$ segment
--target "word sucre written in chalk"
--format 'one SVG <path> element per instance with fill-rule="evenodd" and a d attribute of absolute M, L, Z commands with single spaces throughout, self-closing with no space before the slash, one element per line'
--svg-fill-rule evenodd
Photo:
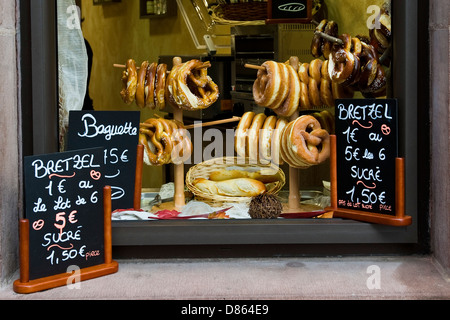
<path fill-rule="evenodd" d="M 338 206 L 343 208 L 387 214 L 393 214 L 395 205 L 395 157 L 397 156 L 396 101 L 392 99 L 381 100 L 339 100 L 336 105 L 336 120 L 338 187 Z"/>
<path fill-rule="evenodd" d="M 30 225 L 30 277 L 34 279 L 64 272 L 69 265 L 76 265 L 81 268 L 98 264 L 103 262 L 103 217 L 102 192 L 104 185 L 103 175 L 104 168 L 102 157 L 104 148 L 87 149 L 25 158 L 25 181 L 26 215 Z"/>
<path fill-rule="evenodd" d="M 125 122 L 124 124 L 116 125 L 109 124 L 107 125 L 102 124 L 98 124 L 96 119 L 91 113 L 85 113 L 81 119 L 83 128 L 83 132 L 78 132 L 79 137 L 93 138 L 100 135 L 104 135 L 105 140 L 110 140 L 112 136 L 119 135 L 124 135 L 137 136 L 137 128 L 130 122 Z"/>

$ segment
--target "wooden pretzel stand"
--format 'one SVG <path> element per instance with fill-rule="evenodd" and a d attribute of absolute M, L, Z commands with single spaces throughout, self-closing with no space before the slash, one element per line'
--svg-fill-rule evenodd
<path fill-rule="evenodd" d="M 29 277 L 29 219 L 22 219 L 19 221 L 20 243 L 20 278 L 13 283 L 13 290 L 17 293 L 26 294 L 45 290 L 66 285 L 73 273 L 63 273 L 36 279 L 30 280 Z M 103 190 L 104 222 L 104 263 L 102 264 L 80 269 L 79 279 L 82 281 L 102 276 L 114 273 L 118 271 L 118 263 L 112 259 L 111 223 L 111 186 L 105 186 Z"/>
<path fill-rule="evenodd" d="M 404 158 L 395 158 L 395 193 L 395 215 L 390 215 L 366 212 L 364 211 L 354 210 L 339 208 L 338 203 L 337 188 L 338 188 L 337 176 L 336 135 L 330 135 L 331 144 L 330 157 L 330 169 L 331 191 L 331 206 L 326 208 L 325 210 L 333 212 L 333 217 L 350 219 L 373 223 L 394 226 L 409 226 L 412 222 L 411 216 L 405 215 L 405 177 Z"/>

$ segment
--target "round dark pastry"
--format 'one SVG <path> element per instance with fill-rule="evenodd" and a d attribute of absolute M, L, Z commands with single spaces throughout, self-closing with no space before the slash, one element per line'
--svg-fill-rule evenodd
<path fill-rule="evenodd" d="M 264 193 L 257 196 L 253 197 L 250 203 L 248 214 L 254 219 L 273 219 L 277 218 L 282 212 L 282 204 L 276 195 L 272 194 Z"/>

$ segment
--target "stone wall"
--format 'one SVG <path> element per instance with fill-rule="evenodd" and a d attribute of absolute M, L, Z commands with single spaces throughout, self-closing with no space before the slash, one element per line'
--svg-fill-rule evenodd
<path fill-rule="evenodd" d="M 20 165 L 19 131 L 18 100 L 18 71 L 16 53 L 16 1 L 12 0 L 0 0 L 0 70 L 2 70 L 2 75 L 0 78 L 0 126 L 2 134 L 0 145 L 0 256 L 0 281 L 11 275 L 18 267 L 18 222 L 20 203 Z"/>
<path fill-rule="evenodd" d="M 431 181 L 430 214 L 431 245 L 434 256 L 441 266 L 450 272 L 450 152 L 449 139 L 450 135 L 449 90 L 449 77 L 450 73 L 449 66 L 450 55 L 449 48 L 449 25 L 450 7 L 448 0 L 430 0 L 430 20 L 429 24 L 430 46 L 430 80 L 431 154 Z"/>

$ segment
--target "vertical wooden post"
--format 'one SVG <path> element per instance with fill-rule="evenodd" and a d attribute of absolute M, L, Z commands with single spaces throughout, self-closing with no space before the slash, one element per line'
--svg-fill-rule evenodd
<path fill-rule="evenodd" d="M 291 167 L 289 167 L 289 198 L 288 200 L 289 210 L 295 210 L 300 208 L 300 204 L 299 181 L 299 175 L 300 169 Z M 298 118 L 299 114 L 298 110 L 290 117 L 289 121 L 293 121 Z"/>
<path fill-rule="evenodd" d="M 175 186 L 174 195 L 174 204 L 176 208 L 181 208 L 185 205 L 184 184 L 184 162 L 179 164 L 174 164 L 174 188 Z M 174 106 L 174 119 L 182 123 L 183 123 L 183 111 L 179 108 Z"/>
<path fill-rule="evenodd" d="M 185 205 L 184 184 L 184 162 L 179 164 L 174 164 L 174 204 L 175 208 L 180 209 Z M 183 123 L 183 111 L 177 106 L 173 104 L 173 109 L 174 119 L 182 123 Z M 173 57 L 173 67 L 182 63 L 182 59 L 179 57 Z"/>
<path fill-rule="evenodd" d="M 404 162 L 404 158 L 395 158 L 395 165 L 396 177 L 395 181 L 396 187 L 395 201 L 396 211 L 395 213 L 397 218 L 404 218 L 405 214 L 405 175 Z"/>
<path fill-rule="evenodd" d="M 25 283 L 29 282 L 29 219 L 21 219 L 19 222 L 19 226 L 20 246 L 19 248 L 20 252 L 20 282 Z"/>
<path fill-rule="evenodd" d="M 104 244 L 105 260 L 105 264 L 110 264 L 112 261 L 112 247 L 111 216 L 111 186 L 105 186 L 103 190 L 103 195 L 104 217 Z"/>
<path fill-rule="evenodd" d="M 140 144 L 139 143 L 137 147 L 136 162 L 135 178 L 134 197 L 133 206 L 134 210 L 140 210 L 141 206 L 141 198 L 142 182 L 142 178 L 143 158 L 144 146 Z"/>

